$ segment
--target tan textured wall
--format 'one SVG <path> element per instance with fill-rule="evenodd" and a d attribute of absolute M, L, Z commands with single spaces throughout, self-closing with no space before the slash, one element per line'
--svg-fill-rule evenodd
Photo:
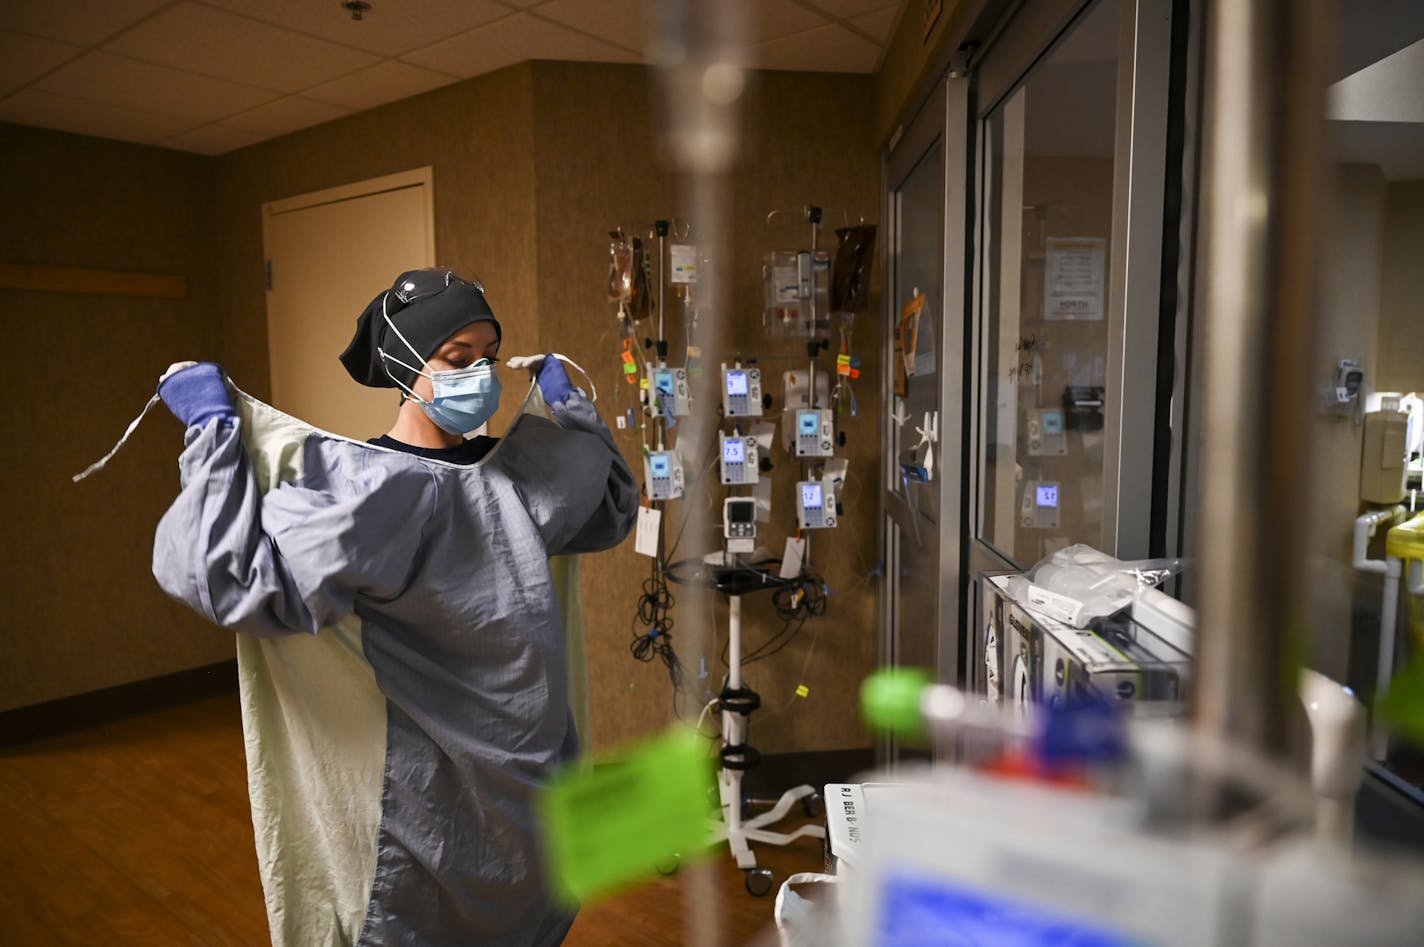
<path fill-rule="evenodd" d="M 1424 267 L 1419 266 L 1424 257 L 1424 180 L 1390 182 L 1387 187 L 1381 305 L 1379 330 L 1380 352 L 1378 376 L 1373 386 L 1376 390 L 1424 392 L 1424 313 Z"/>
<path fill-rule="evenodd" d="M 232 640 L 162 594 L 149 570 L 154 525 L 177 489 L 182 430 L 166 411 L 157 410 L 107 469 L 79 485 L 69 478 L 107 451 L 154 390 L 157 377 L 174 357 L 208 358 L 220 354 L 214 318 L 212 170 L 208 158 L 0 123 L 0 148 L 7 157 L 0 193 L 6 226 L 0 229 L 0 261 L 181 274 L 189 283 L 188 299 L 174 300 L 49 293 L 0 292 L 0 319 L 6 327 L 8 358 L 0 379 L 0 409 L 7 462 L 0 467 L 0 517 L 6 525 L 3 622 L 0 626 L 0 711 L 230 659 Z"/>
<path fill-rule="evenodd" d="M 533 72 L 538 190 L 540 344 L 579 359 L 595 378 L 605 418 L 629 406 L 630 392 L 619 371 L 615 305 L 606 301 L 608 231 L 615 226 L 648 228 L 655 218 L 685 217 L 676 180 L 658 158 L 656 102 L 645 71 L 636 67 L 540 62 Z M 799 223 L 766 225 L 767 212 L 818 203 L 827 213 L 822 246 L 835 247 L 834 229 L 846 220 L 878 220 L 878 165 L 870 134 L 872 87 L 869 77 L 763 72 L 750 86 L 745 118 L 744 151 L 733 180 L 733 294 L 727 309 L 729 346 L 760 357 L 764 377 L 780 411 L 781 371 L 805 365 L 804 343 L 765 344 L 760 334 L 762 252 L 808 245 L 810 228 Z M 834 591 L 825 617 L 808 623 L 798 639 L 778 655 L 748 668 L 748 683 L 762 694 L 766 708 L 753 718 L 752 742 L 765 753 L 867 746 L 856 709 L 859 682 L 873 666 L 875 650 L 875 583 L 864 578 L 877 562 L 874 474 L 878 440 L 878 273 L 872 311 L 855 326 L 856 351 L 867 371 L 857 383 L 861 414 L 849 426 L 851 467 L 846 518 L 836 532 L 813 540 L 814 559 Z M 651 561 L 634 553 L 631 539 L 618 550 L 583 560 L 595 746 L 608 746 L 651 732 L 670 719 L 671 691 L 662 664 L 638 664 L 628 653 L 635 602 Z M 779 553 L 795 515 L 792 497 L 798 466 L 778 450 L 775 458 L 773 523 L 760 525 L 760 543 Z M 718 646 L 706 656 L 709 678 L 698 682 L 699 656 L 685 648 L 680 653 L 694 683 L 687 704 L 695 716 L 705 687 L 717 690 L 726 635 L 724 611 L 718 610 Z M 750 596 L 744 604 L 744 639 L 749 650 L 780 627 L 767 596 Z M 626 457 L 640 468 L 640 437 L 632 431 L 614 432 Z M 671 305 L 667 330 L 675 365 L 683 356 Z M 670 504 L 669 523 L 681 523 L 681 504 Z M 806 700 L 793 696 L 798 682 L 811 688 Z"/>

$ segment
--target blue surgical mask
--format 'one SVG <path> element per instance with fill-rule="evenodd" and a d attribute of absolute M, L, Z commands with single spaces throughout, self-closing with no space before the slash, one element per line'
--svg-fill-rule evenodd
<path fill-rule="evenodd" d="M 432 399 L 427 401 L 388 370 L 387 374 L 396 385 L 417 402 L 430 420 L 447 433 L 463 436 L 484 425 L 497 409 L 501 390 L 492 359 L 483 358 L 466 368 L 428 372 L 407 363 L 379 348 L 378 356 L 432 380 Z M 417 364 L 424 359 L 389 317 L 383 299 L 383 317 L 392 331 L 416 357 Z"/>
<path fill-rule="evenodd" d="M 483 426 L 497 409 L 501 390 L 494 363 L 488 359 L 481 359 L 473 365 L 462 369 L 439 371 L 426 375 L 432 379 L 433 396 L 430 401 L 420 400 L 420 406 L 433 423 L 446 432 L 463 436 Z"/>

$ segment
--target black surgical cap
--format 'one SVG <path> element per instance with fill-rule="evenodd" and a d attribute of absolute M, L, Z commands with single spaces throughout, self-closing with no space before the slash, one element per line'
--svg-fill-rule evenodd
<path fill-rule="evenodd" d="M 390 359 L 381 359 L 380 350 L 400 361 L 419 368 L 451 336 L 471 323 L 485 321 L 492 323 L 498 340 L 502 340 L 502 331 L 478 283 L 464 280 L 445 269 L 424 269 L 403 272 L 390 288 L 375 297 L 358 319 L 355 335 L 339 359 L 353 379 L 364 386 L 391 388 L 397 387 L 392 375 L 404 385 L 413 387 L 416 373 Z M 414 348 L 414 353 L 390 327 L 383 315 L 382 309 Z"/>

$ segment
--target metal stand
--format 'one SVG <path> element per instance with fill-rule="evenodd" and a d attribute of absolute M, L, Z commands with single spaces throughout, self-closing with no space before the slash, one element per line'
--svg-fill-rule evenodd
<path fill-rule="evenodd" d="M 772 879 L 771 870 L 757 866 L 755 855 L 750 846 L 751 842 L 783 846 L 799 838 L 825 838 L 825 828 L 818 825 L 806 825 L 790 833 L 775 832 L 764 828 L 785 818 L 794 805 L 815 795 L 817 791 L 807 783 L 787 790 L 769 811 L 744 821 L 742 815 L 742 773 L 749 765 L 728 766 L 726 756 L 718 777 L 722 818 L 713 825 L 718 840 L 725 838 L 738 867 L 747 872 L 746 887 L 755 896 L 765 895 L 771 889 Z M 729 593 L 729 661 L 728 688 L 735 691 L 742 688 L 741 667 L 741 595 Z M 722 717 L 723 748 L 745 746 L 747 715 L 723 708 Z"/>

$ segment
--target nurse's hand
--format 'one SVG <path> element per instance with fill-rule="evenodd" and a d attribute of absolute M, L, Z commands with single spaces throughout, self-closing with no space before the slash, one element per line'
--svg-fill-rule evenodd
<path fill-rule="evenodd" d="M 196 425 L 202 427 L 215 418 L 231 418 L 236 414 L 222 368 L 214 363 L 174 363 L 160 379 L 158 391 L 160 397 L 175 416 L 188 427 Z"/>
<path fill-rule="evenodd" d="M 506 360 L 505 364 L 512 370 L 528 369 L 537 382 L 546 403 L 551 405 L 564 402 L 574 389 L 559 359 L 550 355 L 538 354 L 529 356 L 514 356 Z"/>
<path fill-rule="evenodd" d="M 536 378 L 545 402 L 551 405 L 561 403 L 567 399 L 574 389 L 561 361 L 557 357 L 545 356 L 538 370 Z"/>

